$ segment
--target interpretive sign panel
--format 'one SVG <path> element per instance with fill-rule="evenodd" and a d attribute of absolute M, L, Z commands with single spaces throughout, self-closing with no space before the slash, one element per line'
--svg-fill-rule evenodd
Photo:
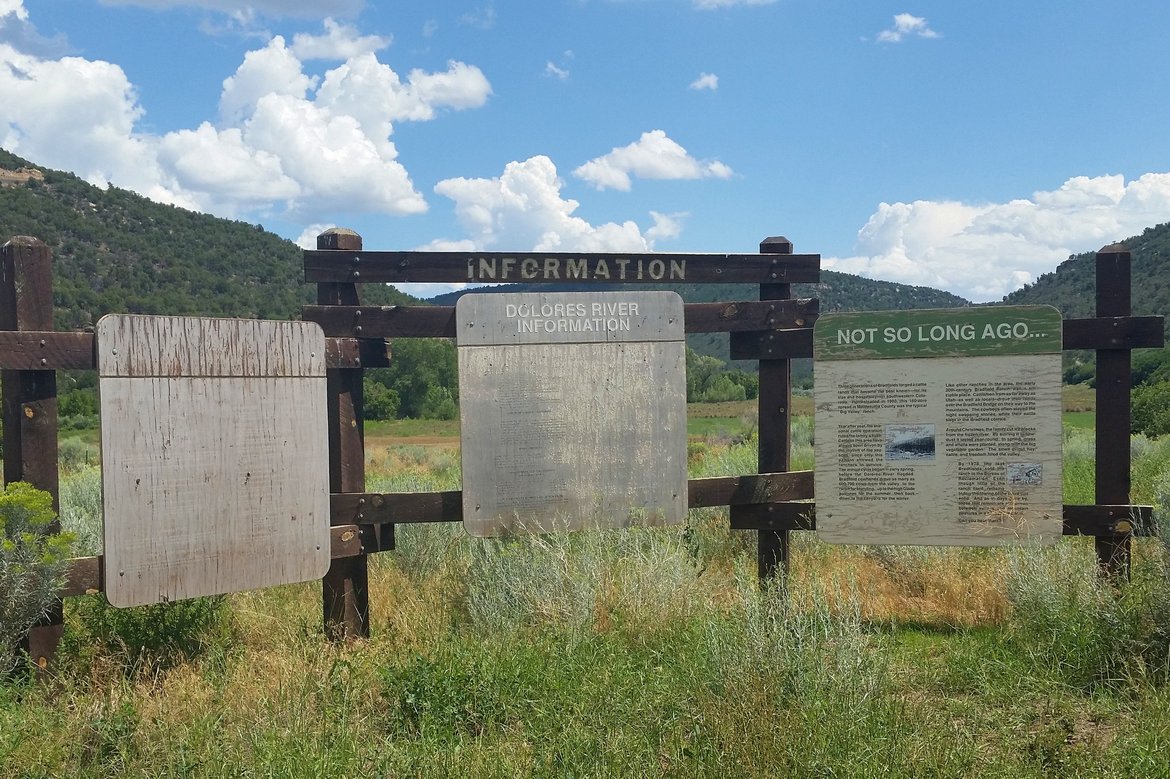
<path fill-rule="evenodd" d="M 1061 315 L 1047 305 L 833 314 L 821 317 L 814 326 L 815 482 L 818 533 L 824 540 L 840 543 L 992 546 L 1015 543 L 1052 543 L 1062 534 Z"/>
<path fill-rule="evenodd" d="M 632 524 L 671 524 L 683 521 L 687 509 L 685 352 L 682 299 L 674 292 L 608 292 L 600 293 L 523 293 L 467 294 L 458 301 L 456 309 L 461 421 L 464 525 L 472 536 L 546 532 L 591 526 L 616 527 Z"/>
<path fill-rule="evenodd" d="M 96 327 L 101 421 L 105 591 L 114 606 L 133 606 L 317 579 L 327 571 L 330 561 L 328 459 L 324 334 L 315 323 L 116 315 L 103 317 Z"/>

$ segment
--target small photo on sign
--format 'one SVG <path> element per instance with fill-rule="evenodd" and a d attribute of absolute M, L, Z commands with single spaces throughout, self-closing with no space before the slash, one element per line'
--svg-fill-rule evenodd
<path fill-rule="evenodd" d="M 885 461 L 908 461 L 913 462 L 934 461 L 936 452 L 935 425 L 927 422 L 922 424 L 890 424 L 884 426 L 885 444 Z"/>
<path fill-rule="evenodd" d="M 1043 465 L 1038 463 L 1009 463 L 1006 467 L 1006 479 L 1009 486 L 1028 486 L 1039 485 L 1043 483 Z"/>

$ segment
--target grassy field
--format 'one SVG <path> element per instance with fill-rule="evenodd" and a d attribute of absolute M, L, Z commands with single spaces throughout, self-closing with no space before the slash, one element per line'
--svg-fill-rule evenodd
<path fill-rule="evenodd" d="M 7 777 L 656 777 L 1170 777 L 1170 557 L 1159 538 L 1137 541 L 1133 583 L 1110 587 L 1096 576 L 1091 540 L 1067 539 L 1050 548 L 988 549 L 829 546 L 807 533 L 794 533 L 791 574 L 781 585 L 760 590 L 754 579 L 754 533 L 729 531 L 726 510 L 692 510 L 684 526 L 491 541 L 470 539 L 456 526 L 399 527 L 399 549 L 371 560 L 372 639 L 343 646 L 327 645 L 320 633 L 320 586 L 307 584 L 128 611 L 112 611 L 96 596 L 69 600 L 62 662 L 47 685 L 16 679 L 0 684 L 0 776 Z M 392 424 L 370 432 L 368 486 L 377 491 L 455 489 L 460 480 L 457 448 L 430 442 L 447 437 L 442 426 L 423 425 L 411 436 Z M 756 469 L 751 416 L 741 407 L 692 409 L 691 475 L 741 474 Z M 1157 504 L 1162 518 L 1170 501 L 1170 442 L 1134 438 L 1134 501 Z M 98 470 L 77 456 L 62 482 L 63 516 L 71 527 L 92 525 Z M 1092 502 L 1092 433 L 1066 429 L 1066 502 Z M 795 467 L 812 464 L 808 418 L 796 423 Z"/>

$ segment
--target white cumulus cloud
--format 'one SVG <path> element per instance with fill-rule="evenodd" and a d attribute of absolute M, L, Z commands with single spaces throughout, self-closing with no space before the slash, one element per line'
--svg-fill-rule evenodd
<path fill-rule="evenodd" d="M 914 16 L 908 13 L 902 13 L 894 15 L 894 26 L 878 33 L 877 42 L 900 43 L 908 37 L 935 38 L 939 37 L 938 33 L 931 29 L 925 18 Z"/>
<path fill-rule="evenodd" d="M 296 34 L 293 39 L 292 51 L 301 61 L 318 59 L 329 60 L 347 60 L 360 55 L 378 51 L 388 47 L 392 40 L 388 37 L 373 35 L 364 36 L 354 27 L 338 23 L 331 18 L 325 18 L 324 23 L 326 30 L 324 35 Z"/>
<path fill-rule="evenodd" d="M 1052 269 L 1071 254 L 1090 251 L 1140 233 L 1144 228 L 1170 220 L 1170 173 L 1149 173 L 1127 183 L 1121 175 L 1071 178 L 1056 190 L 1035 192 L 1030 198 L 995 204 L 925 201 L 882 203 L 860 231 L 854 256 L 824 259 L 824 267 L 875 278 L 948 290 L 977 302 L 995 301 Z"/>
<path fill-rule="evenodd" d="M 287 47 L 283 36 L 275 36 L 264 48 L 246 53 L 244 61 L 233 75 L 224 80 L 219 109 L 222 121 L 229 123 L 239 123 L 255 111 L 259 100 L 266 95 L 285 95 L 302 100 L 316 85 L 317 80 L 304 74 L 301 62 L 292 50 Z"/>
<path fill-rule="evenodd" d="M 662 240 L 670 240 L 680 236 L 683 228 L 683 221 L 689 214 L 685 212 L 666 214 L 651 210 L 650 214 L 654 224 L 645 231 L 646 238 L 652 243 Z"/>
<path fill-rule="evenodd" d="M 19 52 L 7 44 L 0 44 L 0 103 L 6 107 L 0 122 L 0 146 L 33 161 L 76 172 L 94 183 L 105 184 L 116 178 L 119 185 L 147 191 L 158 182 L 158 172 L 149 143 L 132 133 L 142 114 L 135 89 L 119 66 L 110 63 L 77 58 L 43 59 Z"/>
<path fill-rule="evenodd" d="M 434 192 L 454 200 L 456 217 L 475 248 L 486 249 L 496 246 L 537 251 L 649 251 L 652 247 L 652 235 L 646 234 L 632 221 L 594 225 L 574 214 L 579 205 L 577 201 L 564 198 L 561 193 L 562 183 L 553 162 L 547 156 L 536 156 L 526 160 L 509 162 L 500 176 L 495 178 L 455 178 L 439 181 Z M 667 218 L 655 217 L 655 227 L 660 238 L 671 232 L 665 227 Z"/>
<path fill-rule="evenodd" d="M 730 167 L 718 161 L 704 162 L 691 157 L 686 149 L 671 139 L 661 130 L 653 130 L 642 134 L 638 141 L 623 147 L 613 149 L 610 153 L 587 162 L 575 169 L 572 174 L 588 182 L 599 190 L 608 188 L 629 191 L 631 187 L 631 177 L 668 180 L 711 178 L 729 178 L 733 173 Z"/>
<path fill-rule="evenodd" d="M 27 20 L 28 16 L 27 9 L 23 8 L 23 0 L 0 0 L 0 18 L 12 15 L 17 19 L 22 20 Z"/>
<path fill-rule="evenodd" d="M 719 80 L 718 75 L 702 72 L 699 77 L 689 84 L 689 88 L 695 90 L 708 90 L 713 91 L 717 90 Z"/>
<path fill-rule="evenodd" d="M 134 86 L 117 64 L 74 57 L 53 58 L 20 50 L 11 43 L 0 42 L 0 100 L 7 108 L 0 120 L 0 146 L 44 166 L 72 171 L 94 184 L 114 183 L 157 200 L 229 217 L 281 214 L 299 219 L 310 213 L 331 210 L 399 215 L 426 211 L 426 199 L 416 190 L 391 138 L 395 122 L 432 120 L 442 112 L 483 106 L 492 91 L 488 80 L 477 67 L 452 60 L 443 71 L 412 70 L 404 79 L 377 59 L 375 51 L 387 45 L 388 38 L 361 35 L 355 28 L 325 19 L 321 35 L 296 35 L 291 46 L 280 35 L 245 55 L 236 72 L 223 80 L 218 119 L 163 134 L 149 134 L 139 126 L 145 115 Z M 306 75 L 302 63 L 306 58 L 344 60 L 320 76 Z M 17 18 L 24 7 L 2 0 L 5 13 L 0 19 Z"/>

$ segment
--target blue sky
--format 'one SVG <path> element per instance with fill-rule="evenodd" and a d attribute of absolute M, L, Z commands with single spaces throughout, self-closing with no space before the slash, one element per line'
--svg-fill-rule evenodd
<path fill-rule="evenodd" d="M 996 300 L 1077 252 L 1093 250 L 1170 219 L 1170 5 L 1162 0 L 1103 3 L 904 0 L 573 0 L 398 3 L 351 0 L 261 0 L 250 5 L 222 0 L 0 0 L 0 146 L 43 166 L 72 171 L 98 185 L 111 183 L 166 202 L 258 224 L 305 245 L 327 225 L 358 229 L 369 249 L 752 251 L 764 236 L 786 234 L 801 252 L 822 253 L 824 266 L 884 279 L 943 288 L 974 300 Z"/>

